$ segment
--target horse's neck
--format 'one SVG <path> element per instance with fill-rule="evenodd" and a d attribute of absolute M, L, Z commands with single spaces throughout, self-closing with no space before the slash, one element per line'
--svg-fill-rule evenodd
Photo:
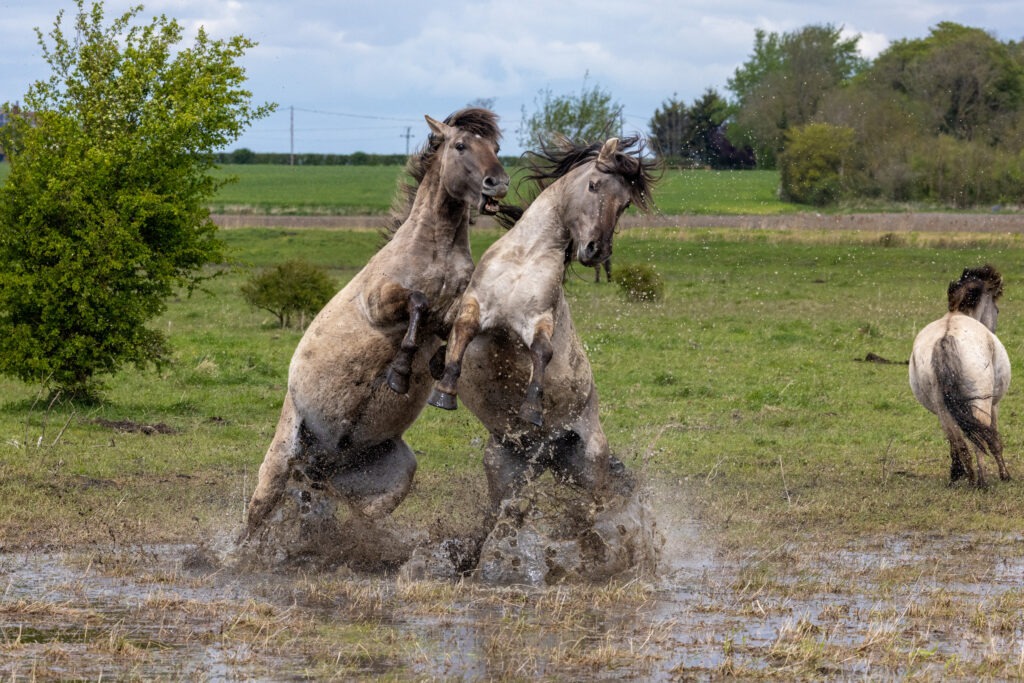
<path fill-rule="evenodd" d="M 542 254 L 557 256 L 564 271 L 564 255 L 571 239 L 568 227 L 565 223 L 559 204 L 552 193 L 548 192 L 538 196 L 516 224 L 508 236 L 531 255 L 531 260 Z"/>
<path fill-rule="evenodd" d="M 441 245 L 453 245 L 465 243 L 468 249 L 468 232 L 469 214 L 467 205 L 463 201 L 451 197 L 441 185 L 439 174 L 431 171 L 419 185 L 408 217 L 394 238 L 411 242 L 423 242 Z"/>

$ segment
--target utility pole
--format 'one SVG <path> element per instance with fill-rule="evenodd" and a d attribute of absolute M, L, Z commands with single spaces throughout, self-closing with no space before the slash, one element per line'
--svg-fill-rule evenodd
<path fill-rule="evenodd" d="M 404 137 L 406 140 L 406 156 L 408 156 L 410 152 L 409 150 L 410 140 L 412 136 L 411 131 L 411 127 L 407 126 L 405 133 L 398 137 Z"/>
<path fill-rule="evenodd" d="M 295 161 L 294 156 L 294 106 L 290 106 L 290 111 L 290 165 L 294 166 Z"/>

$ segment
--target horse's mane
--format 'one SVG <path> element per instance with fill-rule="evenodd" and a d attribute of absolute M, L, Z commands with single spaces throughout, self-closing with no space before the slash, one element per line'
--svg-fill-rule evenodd
<path fill-rule="evenodd" d="M 948 289 L 948 310 L 968 313 L 978 306 L 983 295 L 987 293 L 991 295 L 993 299 L 997 299 L 1003 294 L 1003 280 L 1001 274 L 989 264 L 976 268 L 965 268 L 960 278 L 950 283 Z"/>
<path fill-rule="evenodd" d="M 385 242 L 389 240 L 397 230 L 408 218 L 420 184 L 434 163 L 443 140 L 430 133 L 422 147 L 408 158 L 406 165 L 392 204 L 389 223 L 382 231 L 382 236 Z M 443 122 L 447 125 L 458 128 L 492 141 L 497 142 L 502 138 L 497 115 L 487 109 L 471 107 L 451 113 Z"/>
<path fill-rule="evenodd" d="M 527 171 L 526 180 L 533 181 L 541 191 L 556 180 L 582 165 L 598 158 L 604 141 L 591 143 L 574 141 L 561 135 L 552 141 L 543 145 L 539 151 L 526 152 Z M 645 143 L 641 136 L 620 137 L 618 150 L 610 163 L 601 163 L 600 171 L 620 175 L 629 183 L 632 204 L 646 214 L 654 207 L 651 193 L 655 180 L 655 171 L 658 167 L 657 161 L 644 155 Z"/>

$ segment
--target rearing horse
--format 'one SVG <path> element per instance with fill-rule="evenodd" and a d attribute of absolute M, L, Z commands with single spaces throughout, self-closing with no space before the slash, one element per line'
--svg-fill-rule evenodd
<path fill-rule="evenodd" d="M 951 282 L 948 288 L 948 313 L 921 330 L 915 339 L 909 365 L 909 380 L 914 395 L 922 405 L 937 416 L 950 445 L 951 464 L 950 483 L 966 477 L 980 487 L 985 485 L 981 457 L 985 450 L 996 460 L 1001 480 L 1010 479 L 1002 454 L 1003 446 L 997 430 L 998 403 L 1008 388 L 1011 376 L 1010 364 L 1006 350 L 995 334 L 998 312 L 996 301 L 1002 295 L 1003 283 L 1001 275 L 989 265 L 965 270 L 959 280 Z M 972 468 L 968 442 L 974 445 L 977 461 L 977 473 Z"/>
<path fill-rule="evenodd" d="M 455 410 L 458 388 L 466 404 L 488 429 L 491 436 L 484 457 L 492 506 L 496 506 L 525 480 L 549 467 L 559 476 L 595 492 L 606 484 L 611 461 L 608 444 L 598 418 L 598 398 L 590 365 L 574 327 L 562 286 L 567 262 L 574 258 L 586 267 L 603 263 L 611 256 L 613 235 L 620 216 L 632 202 L 645 211 L 650 208 L 651 162 L 643 160 L 640 140 L 611 138 L 602 144 L 574 145 L 565 139 L 560 149 L 533 154 L 530 177 L 543 189 L 517 222 L 484 253 L 465 292 L 447 346 L 445 370 L 428 402 L 435 406 Z"/>
<path fill-rule="evenodd" d="M 276 432 L 259 471 L 259 479 L 248 506 L 246 536 L 251 535 L 280 501 L 290 474 L 297 473 L 328 485 L 357 512 L 374 518 L 389 513 L 407 496 L 416 468 L 416 457 L 401 437 L 424 407 L 431 383 L 427 364 L 448 333 L 453 319 L 453 308 L 468 283 L 473 267 L 468 234 L 471 207 L 492 215 L 499 209 L 497 200 L 507 194 L 509 179 L 497 156 L 500 137 L 496 116 L 487 110 L 472 108 L 453 113 L 443 123 L 426 116 L 431 133 L 423 149 L 410 160 L 408 170 L 417 184 L 406 219 L 367 264 L 315 317 L 297 346 L 289 368 L 288 387 Z"/>

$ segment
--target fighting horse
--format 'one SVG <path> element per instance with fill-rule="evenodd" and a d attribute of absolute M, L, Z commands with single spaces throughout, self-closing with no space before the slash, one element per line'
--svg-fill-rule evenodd
<path fill-rule="evenodd" d="M 407 200 L 407 217 L 368 263 L 315 317 L 297 346 L 290 364 L 287 390 L 277 428 L 259 471 L 258 483 L 248 505 L 246 537 L 259 527 L 282 498 L 289 476 L 305 477 L 332 491 L 358 513 L 373 518 L 389 514 L 407 495 L 417 466 L 414 454 L 401 437 L 424 407 L 430 389 L 429 360 L 446 338 L 453 320 L 454 309 L 474 270 L 468 236 L 471 208 L 492 215 L 508 189 L 509 178 L 497 157 L 500 133 L 494 113 L 473 107 L 453 114 L 442 123 L 425 116 L 431 133 L 422 150 L 410 158 L 407 170 L 415 182 Z"/>
<path fill-rule="evenodd" d="M 951 462 L 950 483 L 966 477 L 980 487 L 985 485 L 981 457 L 986 451 L 996 460 L 1001 480 L 1010 479 L 1002 454 L 1003 446 L 997 430 L 998 404 L 1010 384 L 1011 370 L 1007 352 L 995 334 L 998 312 L 997 301 L 1003 290 L 1002 276 L 988 264 L 979 268 L 965 269 L 959 279 L 950 283 L 948 290 L 948 313 L 921 330 L 915 339 L 909 364 L 909 380 L 914 396 L 926 408 L 937 416 L 950 445 Z M 974 446 L 977 462 L 977 473 L 972 467 L 968 442 Z"/>
<path fill-rule="evenodd" d="M 494 507 L 528 480 L 548 468 L 559 478 L 598 492 L 607 483 L 612 460 L 598 416 L 598 397 L 590 365 L 574 326 L 563 288 L 564 274 L 570 257 L 589 267 L 604 263 L 611 254 L 613 237 L 619 218 L 631 202 L 644 212 L 649 211 L 653 161 L 644 159 L 642 144 L 637 138 L 610 139 L 602 144 L 581 145 L 562 140 L 558 147 L 531 154 L 529 178 L 542 189 L 516 223 L 484 253 L 465 292 L 448 341 L 444 372 L 427 402 L 450 411 L 457 407 L 457 394 L 491 433 L 484 458 L 491 503 Z"/>

